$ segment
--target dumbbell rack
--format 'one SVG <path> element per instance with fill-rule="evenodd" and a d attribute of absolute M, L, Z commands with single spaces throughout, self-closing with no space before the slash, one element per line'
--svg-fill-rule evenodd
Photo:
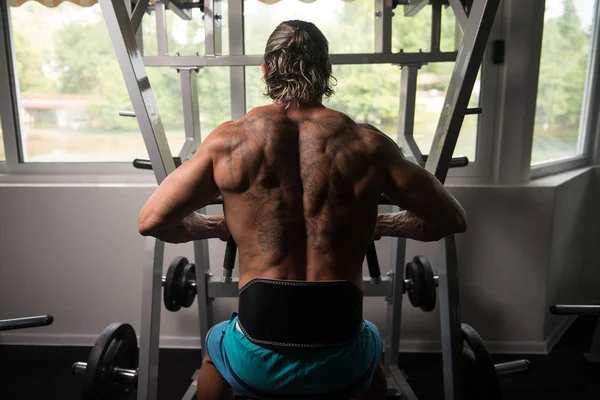
<path fill-rule="evenodd" d="M 144 65 L 176 67 L 181 76 L 186 136 L 199 144 L 199 115 L 195 83 L 198 68 L 211 65 L 230 66 L 232 81 L 243 81 L 243 65 L 261 65 L 262 56 L 243 56 L 243 2 L 229 1 L 230 28 L 242 36 L 242 42 L 230 47 L 231 56 L 218 56 L 220 20 L 215 16 L 220 13 L 218 0 L 204 0 L 204 13 L 207 56 L 167 57 L 165 39 L 159 38 L 159 57 L 143 57 L 135 37 L 149 1 L 139 0 L 132 10 L 130 1 L 116 0 L 99 0 L 131 100 L 150 159 L 150 163 L 159 184 L 176 168 L 170 151 Z M 429 62 L 456 60 L 443 108 L 425 168 L 434 174 L 441 182 L 445 180 L 465 114 L 472 112 L 467 107 L 500 0 L 476 0 L 466 12 L 460 0 L 449 0 L 464 36 L 457 54 L 439 52 L 439 31 L 441 4 L 435 4 L 433 18 L 436 34 L 432 31 L 432 53 L 391 53 L 391 20 L 394 3 L 386 0 L 374 0 L 378 11 L 375 16 L 377 53 L 364 55 L 332 55 L 332 63 L 355 64 L 370 62 L 397 64 L 403 66 L 401 77 L 401 100 L 398 142 L 405 142 L 415 161 L 422 165 L 425 161 L 412 137 L 415 103 L 417 71 L 422 64 Z M 137 395 L 138 400 L 156 400 L 157 390 L 162 269 L 164 260 L 164 242 L 148 237 L 146 244 L 142 288 L 143 293 Z M 463 341 L 459 308 L 457 262 L 455 239 L 452 235 L 439 243 L 445 259 L 438 267 L 445 398 L 451 400 L 463 398 L 461 373 Z M 365 296 L 385 297 L 387 304 L 387 330 L 385 336 L 385 365 L 389 385 L 406 399 L 417 399 L 397 365 L 400 334 L 406 239 L 392 239 L 391 271 L 383 277 L 370 263 L 370 277 L 365 278 Z M 207 241 L 198 241 L 194 243 L 200 335 L 203 344 L 212 323 L 212 301 L 216 298 L 238 296 L 237 280 L 221 279 L 213 276 L 209 268 Z M 165 5 L 183 18 L 189 19 L 189 14 L 172 2 L 165 1 L 154 4 L 158 29 L 164 34 L 164 19 Z M 245 113 L 245 99 L 240 103 L 232 100 L 233 117 L 238 118 Z M 405 13 L 413 12 L 429 2 L 420 0 L 405 6 Z M 195 391 L 193 383 L 186 395 L 187 399 Z M 188 155 L 179 153 L 184 160 Z"/>

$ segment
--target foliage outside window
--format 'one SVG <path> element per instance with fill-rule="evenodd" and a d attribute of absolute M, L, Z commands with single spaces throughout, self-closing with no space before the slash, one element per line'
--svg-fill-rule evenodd
<path fill-rule="evenodd" d="M 99 6 L 84 8 L 66 2 L 54 8 L 45 7 L 36 2 L 27 2 L 21 6 L 10 9 L 12 22 L 17 74 L 20 91 L 20 116 L 25 162 L 78 162 L 129 161 L 137 157 L 148 157 L 136 119 L 120 117 L 117 111 L 133 109 Z M 185 139 L 180 81 L 177 71 L 167 68 L 146 68 L 172 153 L 177 153 Z M 201 125 L 204 136 L 220 122 L 230 118 L 228 105 L 224 110 L 216 109 L 229 100 L 229 75 L 225 68 L 199 71 L 198 88 L 201 111 Z M 187 54 L 203 51 L 198 38 L 204 36 L 202 20 L 196 15 L 194 21 L 181 21 L 187 29 L 183 29 L 178 17 L 168 11 L 167 24 L 171 38 L 169 44 L 172 51 Z M 151 55 L 156 46 L 156 25 L 150 22 L 155 16 L 146 16 L 142 27 L 145 46 Z M 219 98 L 218 102 L 209 101 L 212 96 Z"/>
<path fill-rule="evenodd" d="M 47 8 L 35 2 L 28 2 L 11 10 L 17 74 L 20 88 L 20 117 L 25 160 L 31 162 L 130 161 L 134 158 L 147 156 L 136 119 L 119 117 L 117 111 L 131 109 L 131 103 L 98 5 L 82 8 L 66 2 L 55 8 Z M 339 1 L 307 3 L 289 0 L 270 5 L 254 0 L 245 0 L 246 54 L 262 54 L 267 38 L 277 24 L 286 19 L 299 18 L 314 21 L 329 39 L 331 53 L 371 53 L 374 49 L 374 5 L 372 1 Z M 359 121 L 368 121 L 380 127 L 392 137 L 396 138 L 399 103 L 400 69 L 390 65 L 348 65 L 334 67 L 334 74 L 338 80 L 337 93 L 326 105 L 344 112 Z M 454 63 L 435 63 L 424 66 L 419 72 L 415 125 L 415 138 L 424 151 L 428 151 L 437 123 Z M 176 153 L 185 139 L 180 82 L 177 72 L 169 68 L 146 68 L 172 152 Z M 224 67 L 201 69 L 198 74 L 198 88 L 201 128 L 203 137 L 224 121 L 231 119 L 229 68 Z M 182 21 L 171 12 L 166 12 L 169 54 L 191 55 L 204 52 L 204 30 L 201 15 L 196 13 L 191 21 Z M 400 47 L 407 51 L 429 50 L 431 9 L 426 8 L 415 17 L 404 17 L 401 12 L 395 12 L 393 45 L 396 52 Z M 264 85 L 258 67 L 247 67 L 246 89 L 248 108 L 270 102 L 263 96 Z M 474 159 L 478 116 L 466 117 L 455 153 Z M 145 55 L 157 55 L 156 26 L 153 15 L 144 17 L 142 31 Z M 443 13 L 442 36 L 442 51 L 454 50 L 454 18 L 448 8 Z M 223 26 L 223 53 L 227 55 L 228 31 L 225 20 Z M 227 7 L 224 3 L 223 15 L 227 17 Z M 472 101 L 479 102 L 474 95 Z"/>
<path fill-rule="evenodd" d="M 535 164 L 572 157 L 581 154 L 583 150 L 582 142 L 586 133 L 582 131 L 585 114 L 583 99 L 590 87 L 586 87 L 587 69 L 593 49 L 591 49 L 595 0 L 546 0 L 546 6 L 540 67 L 531 163 Z"/>

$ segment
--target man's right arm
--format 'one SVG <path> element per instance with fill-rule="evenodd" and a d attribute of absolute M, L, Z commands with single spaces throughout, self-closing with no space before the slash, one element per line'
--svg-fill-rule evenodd
<path fill-rule="evenodd" d="M 397 145 L 385 135 L 381 134 L 383 158 L 386 162 L 386 180 L 383 193 L 392 201 L 404 210 L 396 213 L 378 214 L 375 231 L 375 236 L 386 236 L 403 237 L 421 241 L 436 241 L 451 234 L 465 232 L 467 224 L 465 212 L 459 203 L 445 188 L 436 177 L 421 167 L 405 159 Z"/>

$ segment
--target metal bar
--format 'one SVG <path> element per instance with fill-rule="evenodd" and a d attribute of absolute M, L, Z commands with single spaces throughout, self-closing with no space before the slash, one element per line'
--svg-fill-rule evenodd
<path fill-rule="evenodd" d="M 438 287 L 441 330 L 441 338 L 443 362 L 443 369 L 445 396 L 445 400 L 459 400 L 463 398 L 462 377 L 462 358 L 463 338 L 462 334 L 459 301 L 459 286 L 455 238 L 452 234 L 441 241 L 445 260 L 438 265 Z"/>
<path fill-rule="evenodd" d="M 397 138 L 399 143 L 404 143 L 408 151 L 409 158 L 420 166 L 424 166 L 422 154 L 413 136 L 414 130 L 414 124 L 417 86 L 417 76 L 420 65 L 411 65 L 401 68 L 400 102 Z"/>
<path fill-rule="evenodd" d="M 161 0 L 165 5 L 166 7 L 180 18 L 184 20 L 191 20 L 192 16 L 192 14 L 191 9 L 185 9 L 178 6 L 175 2 L 168 0 Z"/>
<path fill-rule="evenodd" d="M 51 325 L 53 323 L 54 319 L 52 315 L 43 315 L 41 316 L 36 316 L 19 318 L 0 320 L 0 331 L 12 330 L 45 326 Z"/>
<path fill-rule="evenodd" d="M 220 277 L 215 277 L 211 275 L 205 278 L 206 282 L 201 282 L 199 281 L 201 274 L 197 273 L 197 288 L 200 296 L 201 287 L 206 286 L 207 288 L 207 295 L 211 298 L 234 298 L 238 297 L 238 288 L 239 278 L 233 276 L 231 284 L 222 282 Z M 388 297 L 392 296 L 394 284 L 398 286 L 402 290 L 402 279 L 389 276 L 383 276 L 381 282 L 378 284 L 372 284 L 370 277 L 366 276 L 363 277 L 363 292 L 365 297 Z"/>
<path fill-rule="evenodd" d="M 474 84 L 482 62 L 485 49 L 492 27 L 500 0 L 487 0 L 475 3 L 470 15 L 454 69 L 446 95 L 444 104 L 433 140 L 426 167 L 432 173 L 443 183 L 447 175 L 450 161 L 452 157 L 468 105 Z"/>
<path fill-rule="evenodd" d="M 200 144 L 201 140 L 201 133 L 197 86 L 197 80 L 198 70 L 186 68 L 179 70 L 181 86 L 184 122 L 186 139 L 186 143 L 180 151 L 179 156 L 182 160 L 186 160 L 190 154 L 190 150 L 194 151 Z M 190 139 L 193 143 L 193 148 L 189 149 L 187 143 Z"/>
<path fill-rule="evenodd" d="M 527 360 L 517 360 L 509 362 L 501 363 L 495 365 L 496 374 L 499 376 L 512 374 L 529 370 L 530 366 L 530 362 Z"/>
<path fill-rule="evenodd" d="M 156 2 L 155 5 L 156 31 L 157 37 L 157 56 L 168 56 L 168 45 L 167 34 L 168 30 L 166 18 L 165 4 L 162 2 Z"/>
<path fill-rule="evenodd" d="M 429 0 L 410 0 L 408 5 L 404 5 L 404 14 L 405 16 L 410 17 L 414 16 L 420 12 L 423 8 L 429 4 Z"/>
<path fill-rule="evenodd" d="M 142 20 L 146 11 L 148 10 L 149 0 L 138 0 L 130 19 L 132 28 L 134 32 L 137 32 L 141 25 Z"/>
<path fill-rule="evenodd" d="M 361 64 L 396 64 L 400 65 L 434 63 L 435 62 L 454 62 L 457 56 L 457 52 L 416 53 L 402 52 L 404 53 L 388 53 L 342 54 L 332 54 L 330 57 L 333 65 Z M 151 56 L 144 57 L 144 63 L 146 67 L 166 67 L 177 68 L 192 67 L 215 66 L 260 66 L 264 61 L 262 55 L 231 55 L 227 56 L 183 56 L 177 57 Z"/>
<path fill-rule="evenodd" d="M 550 312 L 555 315 L 581 315 L 596 316 L 600 316 L 600 305 L 555 305 L 550 307 Z"/>
<path fill-rule="evenodd" d="M 182 397 L 181 400 L 192 400 L 196 398 L 197 390 L 197 382 L 195 379 L 190 385 Z"/>
<path fill-rule="evenodd" d="M 438 3 L 432 5 L 431 26 L 431 45 L 430 52 L 436 52 L 440 51 L 441 32 L 442 14 L 442 4 Z"/>
<path fill-rule="evenodd" d="M 235 1 L 229 3 L 228 11 L 229 15 L 229 51 L 231 55 L 243 55 L 245 52 L 245 45 L 244 6 L 244 1 Z M 244 116 L 246 112 L 247 103 L 246 96 L 245 67 L 230 67 L 230 85 L 231 107 L 231 113 L 232 119 L 237 120 Z"/>
<path fill-rule="evenodd" d="M 221 8 L 221 0 L 205 0 L 204 5 L 204 15 L 205 37 L 205 54 L 208 56 L 214 56 L 222 53 L 221 23 L 222 19 Z"/>
<path fill-rule="evenodd" d="M 384 366 L 388 370 L 392 367 L 398 365 L 398 358 L 401 327 L 402 306 L 404 283 L 404 270 L 406 243 L 406 239 L 402 238 L 392 238 L 392 252 L 390 262 L 394 269 L 390 276 L 392 279 L 392 290 L 390 298 L 387 301 L 387 324 L 386 331 L 388 336 L 386 338 L 386 356 L 384 362 Z M 396 212 L 400 209 L 394 206 L 391 212 Z"/>
<path fill-rule="evenodd" d="M 402 371 L 395 364 L 391 369 L 391 377 L 401 391 L 402 395 L 402 400 L 418 400 L 418 399 L 407 380 Z"/>
<path fill-rule="evenodd" d="M 22 139 L 22 132 L 19 117 L 19 92 L 17 88 L 17 81 L 16 60 L 13 45 L 12 29 L 8 6 L 7 2 L 0 1 L 0 93 L 3 93 L 4 101 L 0 101 L 0 111 L 5 153 L 5 160 L 9 168 L 16 168 L 24 158 L 25 149 Z"/>
<path fill-rule="evenodd" d="M 375 0 L 375 19 L 374 23 L 375 31 L 374 53 L 390 53 L 392 48 L 392 30 L 393 0 Z"/>
<path fill-rule="evenodd" d="M 159 345 L 161 310 L 162 304 L 161 299 L 162 289 L 161 285 L 164 256 L 164 242 L 148 236 L 146 243 L 142 289 L 142 308 L 140 330 L 138 381 L 137 400 L 157 400 L 159 357 Z"/>
<path fill-rule="evenodd" d="M 466 27 L 468 18 L 464 8 L 460 0 L 448 0 L 451 7 L 455 16 L 456 21 L 460 30 L 464 32 Z M 485 1 L 480 1 L 477 3 L 485 3 Z"/>
<path fill-rule="evenodd" d="M 118 0 L 99 0 L 104 17 L 129 94 L 152 165 L 155 176 L 159 185 L 169 173 L 176 169 L 174 164 L 167 140 L 145 69 L 143 60 L 135 39 L 134 33 L 130 26 L 127 11 L 122 1 Z"/>
<path fill-rule="evenodd" d="M 222 297 L 211 295 L 209 291 L 209 280 L 211 280 L 210 263 L 208 245 L 208 241 L 203 240 L 199 241 L 194 241 L 194 255 L 196 270 L 196 284 L 199 321 L 199 328 L 201 344 L 203 351 L 207 334 L 214 323 L 212 309 L 212 302 L 215 297 Z M 198 211 L 204 213 L 205 209 Z M 236 296 L 237 298 L 237 284 L 236 286 Z"/>

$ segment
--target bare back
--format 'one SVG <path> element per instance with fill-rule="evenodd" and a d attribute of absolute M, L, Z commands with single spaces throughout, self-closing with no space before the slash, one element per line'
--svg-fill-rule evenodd
<path fill-rule="evenodd" d="M 225 201 L 224 211 L 230 232 L 238 244 L 241 272 L 240 286 L 257 277 L 310 281 L 327 280 L 349 280 L 362 287 L 362 265 L 366 250 L 371 241 L 377 213 L 377 204 L 385 182 L 385 173 L 379 153 L 380 134 L 362 128 L 344 114 L 322 107 L 285 109 L 274 104 L 253 110 L 240 120 L 230 124 L 223 138 L 227 147 L 214 158 L 214 179 Z"/>

